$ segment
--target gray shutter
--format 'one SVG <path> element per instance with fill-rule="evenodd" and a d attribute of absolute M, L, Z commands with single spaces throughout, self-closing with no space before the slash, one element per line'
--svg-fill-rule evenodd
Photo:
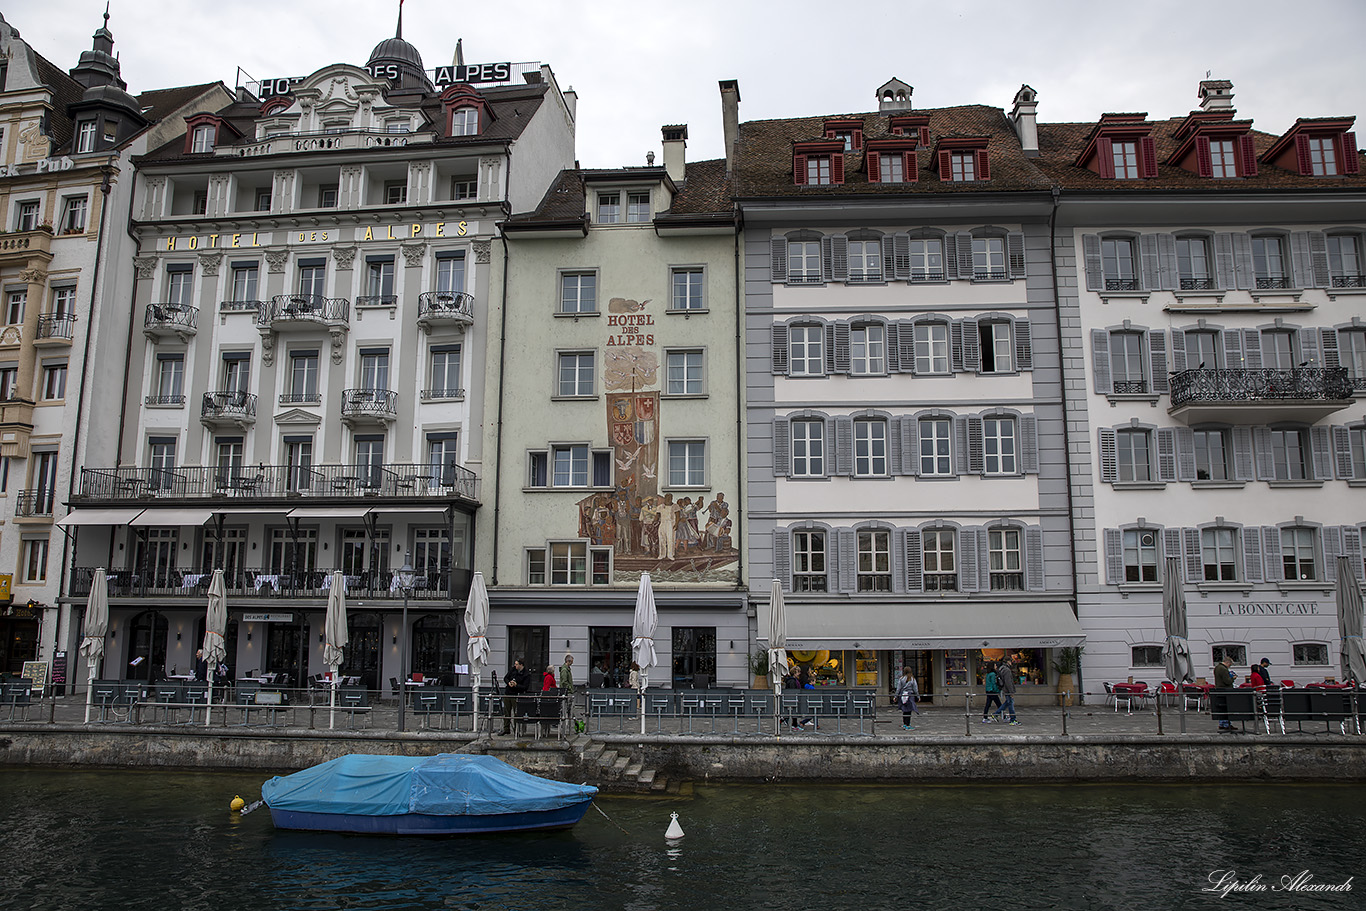
<path fill-rule="evenodd" d="M 773 423 L 773 472 L 775 476 L 788 476 L 790 472 L 791 460 L 791 437 L 790 420 L 786 418 L 776 418 Z"/>
<path fill-rule="evenodd" d="M 1223 290 L 1234 290 L 1237 280 L 1234 263 L 1234 247 L 1232 234 L 1226 233 L 1216 234 L 1214 246 L 1215 274 L 1219 288 Z"/>
<path fill-rule="evenodd" d="M 978 567 L 979 591 L 990 591 L 990 546 L 988 528 L 980 527 L 974 530 L 977 539 L 978 553 Z"/>
<path fill-rule="evenodd" d="M 1245 580 L 1249 582 L 1260 582 L 1264 579 L 1262 552 L 1262 542 L 1260 533 L 1256 526 L 1245 526 L 1241 534 Z"/>
<path fill-rule="evenodd" d="M 1105 289 L 1101 249 L 1101 238 L 1097 235 L 1084 235 L 1082 239 L 1083 243 L 1083 251 L 1088 290 L 1101 291 Z"/>
<path fill-rule="evenodd" d="M 1319 367 L 1323 366 L 1320 353 L 1320 334 L 1317 328 L 1310 327 L 1296 330 L 1296 337 L 1300 348 L 1301 360 L 1311 367 Z"/>
<path fill-rule="evenodd" d="M 1336 328 L 1324 327 L 1320 330 L 1321 353 L 1324 368 L 1337 368 L 1341 366 L 1339 355 L 1339 341 Z"/>
<path fill-rule="evenodd" d="M 1248 369 L 1261 369 L 1263 365 L 1261 353 L 1261 335 L 1258 329 L 1243 329 L 1243 338 L 1244 365 Z"/>
<path fill-rule="evenodd" d="M 1171 369 L 1173 373 L 1179 373 L 1187 370 L 1186 353 L 1186 336 L 1184 331 L 1179 329 L 1171 329 Z"/>
<path fill-rule="evenodd" d="M 1351 558 L 1353 565 L 1359 573 L 1363 565 L 1361 561 L 1361 530 L 1356 526 L 1342 526 L 1343 544 L 1343 553 Z"/>
<path fill-rule="evenodd" d="M 1332 428 L 1332 437 L 1338 478 L 1345 480 L 1354 479 L 1349 427 L 1335 424 Z"/>
<path fill-rule="evenodd" d="M 964 335 L 961 321 L 954 320 L 949 323 L 950 347 L 950 363 L 952 372 L 961 372 L 965 371 L 964 360 Z"/>
<path fill-rule="evenodd" d="M 851 476 L 854 471 L 853 448 L 853 419 L 848 416 L 837 416 L 835 420 L 836 442 L 836 465 L 834 474 L 840 476 Z"/>
<path fill-rule="evenodd" d="M 857 532 L 851 528 L 839 528 L 838 533 L 839 544 L 838 549 L 839 571 L 838 590 L 844 592 L 854 592 L 857 587 L 857 566 L 858 544 Z"/>
<path fill-rule="evenodd" d="M 1107 579 L 1107 584 L 1119 584 L 1125 581 L 1123 555 L 1123 539 L 1122 530 L 1115 528 L 1105 528 L 1104 533 L 1105 560 Z"/>
<path fill-rule="evenodd" d="M 1157 234 L 1161 288 L 1165 290 L 1179 290 L 1179 270 L 1175 235 L 1168 233 Z"/>
<path fill-rule="evenodd" d="M 1143 286 L 1145 290 L 1158 290 L 1161 286 L 1161 271 L 1159 262 L 1158 239 L 1156 234 L 1146 233 L 1139 236 L 1140 263 Z"/>
<path fill-rule="evenodd" d="M 1026 265 L 1024 245 L 1024 234 L 1017 232 L 1008 233 L 1006 240 L 1009 276 L 1013 279 L 1026 277 Z"/>
<path fill-rule="evenodd" d="M 960 475 L 965 475 L 971 471 L 970 465 L 969 448 L 968 417 L 964 416 L 955 416 L 953 420 L 954 436 L 954 448 L 953 455 L 955 472 Z"/>
<path fill-rule="evenodd" d="M 823 366 L 826 376 L 836 373 L 835 356 L 835 323 L 826 323 L 824 327 Z"/>
<path fill-rule="evenodd" d="M 1290 251 L 1292 279 L 1295 287 L 1300 289 L 1314 287 L 1313 273 L 1308 232 L 1291 232 L 1290 239 Z"/>
<path fill-rule="evenodd" d="M 961 528 L 957 535 L 958 553 L 959 587 L 962 592 L 975 592 L 980 589 L 979 564 L 978 540 L 976 534 L 977 529 L 971 528 Z"/>
<path fill-rule="evenodd" d="M 1233 243 L 1236 287 L 1243 290 L 1252 289 L 1255 285 L 1255 279 L 1254 262 L 1252 252 L 1251 237 L 1244 233 L 1233 234 Z"/>
<path fill-rule="evenodd" d="M 1024 553 L 1026 584 L 1026 588 L 1031 591 L 1043 591 L 1045 587 L 1045 569 L 1043 555 L 1043 535 L 1042 528 L 1037 526 L 1030 526 L 1025 528 L 1024 537 Z"/>
<path fill-rule="evenodd" d="M 1284 580 L 1284 563 L 1283 563 L 1279 528 L 1267 526 L 1261 528 L 1264 552 L 1265 582 L 1278 582 Z"/>
<path fill-rule="evenodd" d="M 913 418 L 904 418 L 893 415 L 886 423 L 886 437 L 888 474 L 893 477 L 902 473 L 902 461 L 901 444 L 902 440 L 901 427 L 903 420 L 913 421 Z"/>
<path fill-rule="evenodd" d="M 963 319 L 961 323 L 962 343 L 962 370 L 966 372 L 979 372 L 981 362 L 979 325 L 976 319 Z M 958 326 L 959 322 L 953 325 Z"/>
<path fill-rule="evenodd" d="M 910 239 L 908 234 L 896 234 L 890 237 L 893 256 L 889 261 L 893 263 L 893 274 L 895 279 L 907 281 L 910 277 Z M 884 257 L 886 254 L 888 237 L 884 237 Z"/>
<path fill-rule="evenodd" d="M 1188 427 L 1176 427 L 1175 434 L 1177 469 L 1177 480 L 1187 482 L 1193 482 L 1197 480 L 1197 473 L 1192 429 Z"/>
<path fill-rule="evenodd" d="M 917 529 L 910 529 L 905 531 L 904 538 L 904 545 L 906 557 L 906 586 L 908 591 L 913 592 L 923 591 L 923 569 L 921 532 Z"/>
<path fill-rule="evenodd" d="M 914 325 L 911 321 L 899 321 L 895 324 L 896 336 L 896 343 L 899 349 L 902 368 L 903 372 L 914 373 L 915 368 Z"/>
<path fill-rule="evenodd" d="M 973 262 L 973 237 L 971 233 L 965 232 L 958 232 L 957 239 L 958 276 L 970 280 L 975 278 L 975 274 Z"/>
<path fill-rule="evenodd" d="M 785 238 L 775 237 L 771 239 L 771 283 L 783 283 L 787 281 L 787 242 Z"/>
<path fill-rule="evenodd" d="M 1176 434 L 1174 428 L 1168 427 L 1163 427 L 1156 429 L 1157 468 L 1157 478 L 1163 482 L 1175 482 L 1177 478 Z"/>
<path fill-rule="evenodd" d="M 786 324 L 774 324 L 772 328 L 772 350 L 771 355 L 772 359 L 771 372 L 776 375 L 784 375 L 788 373 L 789 365 L 789 349 L 788 328 Z"/>
<path fill-rule="evenodd" d="M 1245 361 L 1243 349 L 1243 337 L 1240 329 L 1227 329 L 1223 331 L 1224 365 L 1227 369 L 1236 370 L 1245 368 Z M 1206 365 L 1212 367 L 1218 365 Z"/>
<path fill-rule="evenodd" d="M 1109 331 L 1102 329 L 1091 329 L 1094 392 L 1105 394 L 1109 394 L 1114 390 L 1111 376 L 1108 347 L 1109 343 Z"/>
<path fill-rule="evenodd" d="M 1164 564 L 1167 557 L 1175 557 L 1178 561 L 1182 560 L 1181 528 L 1164 528 L 1162 532 L 1163 552 Z"/>
<path fill-rule="evenodd" d="M 833 373 L 849 374 L 851 370 L 850 331 L 851 327 L 849 323 L 841 321 L 833 325 Z"/>
<path fill-rule="evenodd" d="M 1165 330 L 1158 329 L 1148 331 L 1149 351 L 1150 388 L 1154 394 L 1167 394 L 1170 390 L 1170 385 L 1167 362 L 1166 349 L 1166 335 Z"/>
<path fill-rule="evenodd" d="M 791 549 L 790 530 L 781 527 L 773 532 L 773 567 L 774 577 L 781 581 L 784 591 L 791 591 Z"/>
<path fill-rule="evenodd" d="M 918 418 L 908 415 L 902 417 L 899 422 L 901 442 L 901 473 L 910 476 L 919 475 L 919 461 Z"/>
<path fill-rule="evenodd" d="M 945 280 L 958 278 L 957 239 L 954 234 L 946 234 L 942 239 L 942 260 Z M 962 277 L 970 278 L 970 274 Z"/>
<path fill-rule="evenodd" d="M 897 324 L 893 322 L 888 322 L 883 324 L 886 367 L 888 373 L 896 373 L 901 371 L 900 345 L 897 336 Z"/>
<path fill-rule="evenodd" d="M 1017 371 L 1032 370 L 1032 335 L 1030 323 L 1027 319 L 1016 319 L 1013 330 L 1016 362 L 1015 366 Z"/>
<path fill-rule="evenodd" d="M 1332 431 L 1329 426 L 1319 425 L 1310 428 L 1310 442 L 1313 479 L 1324 481 L 1333 480 L 1333 454 Z"/>
<path fill-rule="evenodd" d="M 832 477 L 837 475 L 835 459 L 836 455 L 832 448 L 835 444 L 836 438 L 836 418 L 828 417 L 823 422 L 822 429 L 823 477 Z"/>
<path fill-rule="evenodd" d="M 1022 415 L 1019 420 L 1020 436 L 1020 451 L 1022 471 L 1026 474 L 1037 474 L 1039 470 L 1039 454 L 1037 424 L 1037 418 L 1033 415 Z"/>
<path fill-rule="evenodd" d="M 1308 238 L 1310 251 L 1310 263 L 1314 286 L 1323 288 L 1330 287 L 1331 283 L 1325 233 L 1319 231 L 1309 232 Z"/>
<path fill-rule="evenodd" d="M 821 242 L 823 275 L 826 281 L 848 281 L 848 240 L 846 235 L 827 235 L 822 237 Z"/>
<path fill-rule="evenodd" d="M 1188 582 L 1197 583 L 1204 580 L 1203 564 L 1201 550 L 1201 529 L 1188 527 L 1182 529 L 1183 546 L 1187 580 Z"/>
<path fill-rule="evenodd" d="M 1100 463 L 1100 476 L 1103 483 L 1115 483 L 1117 479 L 1117 440 L 1115 428 L 1098 428 L 1098 447 Z"/>
<path fill-rule="evenodd" d="M 1274 480 L 1274 459 L 1271 442 L 1271 429 L 1266 426 L 1258 426 L 1253 428 L 1254 447 L 1258 480 Z"/>
<path fill-rule="evenodd" d="M 905 593 L 907 589 L 907 554 L 905 548 L 905 536 L 898 533 L 896 529 L 888 529 L 888 543 L 890 552 L 892 575 L 892 592 L 897 593 Z"/>
<path fill-rule="evenodd" d="M 984 470 L 984 457 L 983 424 L 982 418 L 971 414 L 967 419 L 969 473 L 982 474 Z"/>
<path fill-rule="evenodd" d="M 1247 426 L 1237 426 L 1232 429 L 1233 463 L 1234 479 L 1240 481 L 1251 481 L 1256 479 L 1256 473 L 1254 467 L 1254 452 L 1252 428 Z"/>
<path fill-rule="evenodd" d="M 1335 584 L 1337 577 L 1337 558 L 1341 550 L 1341 529 L 1337 526 L 1323 526 L 1321 535 L 1322 541 L 1324 572 L 1324 580 Z"/>

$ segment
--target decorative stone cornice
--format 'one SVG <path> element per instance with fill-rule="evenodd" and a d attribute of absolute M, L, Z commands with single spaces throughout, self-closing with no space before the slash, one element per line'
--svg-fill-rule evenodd
<path fill-rule="evenodd" d="M 158 261 L 157 257 L 140 257 L 135 259 L 135 264 L 136 276 L 138 280 L 145 280 L 153 278 L 156 273 Z"/>
<path fill-rule="evenodd" d="M 349 247 L 333 247 L 331 253 L 336 265 L 339 270 L 347 270 L 352 269 L 357 252 L 357 247 L 351 246 Z"/>
<path fill-rule="evenodd" d="M 284 273 L 288 255 L 288 249 L 267 249 L 264 254 L 266 259 L 269 273 L 276 274 Z"/>

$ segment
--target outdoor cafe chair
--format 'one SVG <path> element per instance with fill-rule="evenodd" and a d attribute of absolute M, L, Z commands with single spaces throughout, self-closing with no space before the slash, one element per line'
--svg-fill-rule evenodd
<path fill-rule="evenodd" d="M 32 698 L 32 685 L 26 682 L 18 683 L 13 682 L 0 685 L 0 700 L 9 707 L 9 720 L 14 720 L 16 712 L 22 710 L 22 719 L 27 721 L 27 714 Z"/>
<path fill-rule="evenodd" d="M 850 709 L 859 720 L 859 733 L 864 734 L 864 721 L 871 721 L 875 723 L 877 710 L 877 694 L 873 691 L 855 691 L 850 698 Z"/>
<path fill-rule="evenodd" d="M 667 691 L 652 691 L 647 689 L 645 696 L 647 713 L 653 715 L 656 719 L 656 733 L 661 733 L 664 716 L 674 714 L 675 698 L 674 693 Z"/>

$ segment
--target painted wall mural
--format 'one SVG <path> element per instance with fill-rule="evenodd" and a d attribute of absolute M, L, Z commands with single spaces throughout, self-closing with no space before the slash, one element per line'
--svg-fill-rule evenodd
<path fill-rule="evenodd" d="M 660 492 L 661 478 L 667 480 L 669 454 L 662 448 L 660 362 L 656 352 L 653 315 L 646 311 L 650 302 L 613 298 L 609 302 L 603 373 L 607 425 L 615 476 L 614 491 L 593 494 L 579 501 L 579 533 L 593 545 L 613 547 L 614 581 L 634 581 L 645 570 L 660 582 L 733 582 L 737 580 L 738 553 L 734 545 L 732 510 L 724 492 L 679 496 Z"/>

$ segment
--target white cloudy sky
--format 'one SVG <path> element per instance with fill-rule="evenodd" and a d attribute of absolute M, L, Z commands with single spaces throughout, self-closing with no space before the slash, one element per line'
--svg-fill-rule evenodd
<path fill-rule="evenodd" d="M 1269 132 L 1283 132 L 1297 117 L 1366 114 L 1366 3 L 1361 0 L 1146 0 L 1105 4 L 1090 0 L 976 0 L 969 2 L 902 0 L 881 4 L 820 0 L 688 0 L 668 4 L 643 0 L 405 0 L 403 36 L 417 46 L 428 68 L 450 63 L 457 38 L 463 38 L 466 62 L 535 61 L 550 64 L 561 84 L 579 92 L 578 156 L 586 168 L 643 164 L 646 151 L 659 150 L 661 124 L 688 123 L 690 161 L 722 156 L 718 79 L 739 79 L 742 120 L 873 110 L 875 89 L 893 75 L 914 86 L 917 108 L 981 102 L 1008 109 L 1021 82 L 1039 92 L 1041 121 L 1093 121 L 1104 111 L 1148 111 L 1154 118 L 1180 115 L 1197 106 L 1196 87 L 1207 71 L 1233 81 L 1239 113 Z M 239 67 L 254 77 L 301 76 L 333 62 L 364 63 L 376 42 L 393 34 L 397 0 L 112 0 L 111 27 L 130 91 L 220 80 L 233 87 Z M 67 69 L 72 66 L 99 24 L 105 0 L 10 0 L 2 13 L 40 53 Z M 895 22 L 869 12 L 877 6 L 895 11 Z"/>

